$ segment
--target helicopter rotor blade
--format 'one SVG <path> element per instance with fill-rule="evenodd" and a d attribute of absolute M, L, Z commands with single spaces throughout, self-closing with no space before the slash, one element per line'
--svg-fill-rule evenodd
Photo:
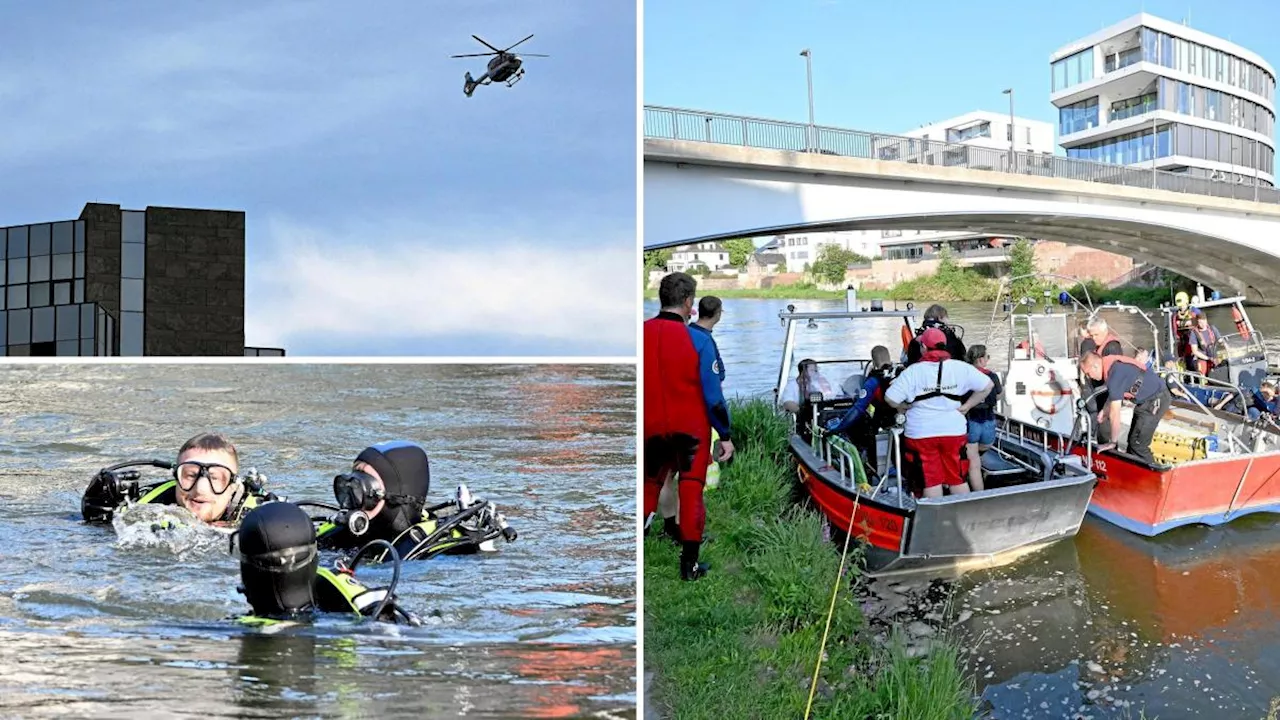
<path fill-rule="evenodd" d="M 509 52 L 513 48 L 534 37 L 534 35 L 532 34 L 525 38 L 509 47 L 501 52 Z"/>
<path fill-rule="evenodd" d="M 476 54 L 472 54 L 452 55 L 449 57 L 454 58 L 481 57 L 485 57 L 495 55 L 499 53 L 478 53 Z"/>
<path fill-rule="evenodd" d="M 473 34 L 472 37 L 479 42 L 495 52 L 496 53 L 500 53 L 505 52 L 491 45 L 476 35 Z"/>
<path fill-rule="evenodd" d="M 539 57 L 544 58 L 551 57 L 550 55 L 540 54 L 532 54 L 522 53 L 518 56 L 522 58 L 531 57 Z"/>

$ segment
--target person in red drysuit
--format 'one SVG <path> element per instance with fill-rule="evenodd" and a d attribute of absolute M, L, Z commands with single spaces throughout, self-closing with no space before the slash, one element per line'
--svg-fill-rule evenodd
<path fill-rule="evenodd" d="M 705 520 L 703 492 L 711 450 L 711 427 L 704 401 L 698 353 L 685 323 L 692 314 L 696 283 L 690 275 L 677 272 L 664 277 L 659 286 L 660 313 L 643 324 L 644 366 L 644 509 L 646 528 L 656 512 L 662 485 L 672 473 L 679 473 L 679 523 L 682 540 L 680 570 L 682 579 L 694 580 L 706 574 L 709 565 L 698 562 Z"/>

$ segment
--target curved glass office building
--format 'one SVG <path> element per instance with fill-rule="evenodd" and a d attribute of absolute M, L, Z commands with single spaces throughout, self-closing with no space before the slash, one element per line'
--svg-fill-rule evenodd
<path fill-rule="evenodd" d="M 1115 164 L 1144 165 L 1218 181 L 1275 186 L 1275 71 L 1264 59 L 1244 48 L 1192 28 L 1145 14 L 1140 14 L 1061 48 L 1051 56 L 1051 101 L 1059 111 L 1059 143 L 1070 157 Z"/>

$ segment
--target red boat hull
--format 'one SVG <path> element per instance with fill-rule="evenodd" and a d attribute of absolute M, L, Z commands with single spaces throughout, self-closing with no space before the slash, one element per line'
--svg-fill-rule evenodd
<path fill-rule="evenodd" d="M 864 498 L 855 504 L 855 495 L 844 491 L 824 481 L 802 463 L 798 463 L 798 472 L 813 501 L 834 526 L 843 529 L 851 528 L 850 517 L 852 513 L 852 537 L 864 540 L 874 547 L 895 554 L 902 553 L 907 525 L 907 515 L 905 511 L 889 507 Z"/>
<path fill-rule="evenodd" d="M 1119 453 L 1093 454 L 1093 471 L 1099 479 L 1087 512 L 1139 535 L 1154 536 L 1183 525 L 1220 525 L 1247 514 L 1262 512 L 1280 513 L 1280 452 L 1188 462 L 1163 470 L 1152 468 Z M 1043 430 L 1024 424 L 1023 435 L 1034 442 L 1042 442 Z M 1085 448 L 1077 444 L 1071 447 L 1072 454 L 1085 457 Z M 1051 434 L 1049 442 L 1063 444 L 1064 439 Z"/>

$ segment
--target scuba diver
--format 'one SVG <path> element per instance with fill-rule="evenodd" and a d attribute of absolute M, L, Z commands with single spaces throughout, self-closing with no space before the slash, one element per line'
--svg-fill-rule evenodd
<path fill-rule="evenodd" d="M 857 402 L 840 418 L 830 418 L 825 429 L 832 434 L 847 434 L 851 441 L 862 452 L 866 466 L 875 467 L 877 462 L 876 437 L 879 431 L 893 425 L 896 419 L 896 412 L 885 401 L 884 396 L 894 376 L 894 368 L 888 348 L 878 345 L 872 348 L 868 373 L 858 393 Z"/>
<path fill-rule="evenodd" d="M 237 450 L 224 435 L 204 432 L 187 440 L 179 450 L 176 462 L 161 460 L 132 460 L 102 468 L 92 479 L 82 498 L 82 516 L 87 523 L 110 523 L 117 510 L 128 504 L 178 505 L 188 510 L 204 523 L 223 526 L 236 526 L 247 511 L 265 502 L 280 498 L 264 490 L 265 478 L 251 468 L 244 476 L 238 474 L 239 465 Z M 142 477 L 141 467 L 152 467 L 170 471 L 168 479 L 148 483 Z"/>
<path fill-rule="evenodd" d="M 948 323 L 949 317 L 946 308 L 938 304 L 934 304 L 927 308 L 923 315 L 921 326 L 917 328 L 914 336 L 908 340 L 904 337 L 906 357 L 904 365 L 909 365 L 919 362 L 924 354 L 933 348 L 924 348 L 920 338 L 925 331 L 930 328 L 935 328 L 941 331 L 946 339 L 946 349 L 952 359 L 962 360 L 966 357 L 967 349 L 962 339 L 963 335 L 963 329 Z"/>
<path fill-rule="evenodd" d="M 400 574 L 400 558 L 391 545 L 383 540 L 374 540 L 360 549 L 350 561 L 341 562 L 333 569 L 319 567 L 316 531 L 308 514 L 294 503 L 278 501 L 264 504 L 248 513 L 230 539 L 231 550 L 240 560 L 241 585 L 237 588 L 251 605 L 252 613 L 237 619 L 243 624 L 260 625 L 308 619 L 318 613 L 350 613 L 383 621 L 420 626 L 422 620 L 398 606 L 394 593 Z M 376 548 L 390 553 L 394 562 L 391 584 L 385 588 L 371 588 L 356 580 L 354 573 L 359 561 Z"/>
<path fill-rule="evenodd" d="M 335 476 L 333 487 L 337 506 L 312 502 L 298 503 L 337 511 L 331 516 L 318 518 L 317 542 L 321 549 L 352 549 L 376 539 L 389 542 L 403 560 L 427 558 L 440 554 L 468 554 L 494 550 L 494 541 L 499 537 L 513 543 L 518 536 L 492 502 L 473 497 L 465 485 L 459 485 L 455 499 L 431 506 L 425 504 L 430 485 L 429 462 L 426 452 L 417 445 L 403 441 L 390 441 L 368 447 L 357 456 L 350 471 Z M 452 506 L 456 511 L 446 515 L 438 514 Z M 371 559 L 379 561 L 385 556 L 384 552 Z"/>

